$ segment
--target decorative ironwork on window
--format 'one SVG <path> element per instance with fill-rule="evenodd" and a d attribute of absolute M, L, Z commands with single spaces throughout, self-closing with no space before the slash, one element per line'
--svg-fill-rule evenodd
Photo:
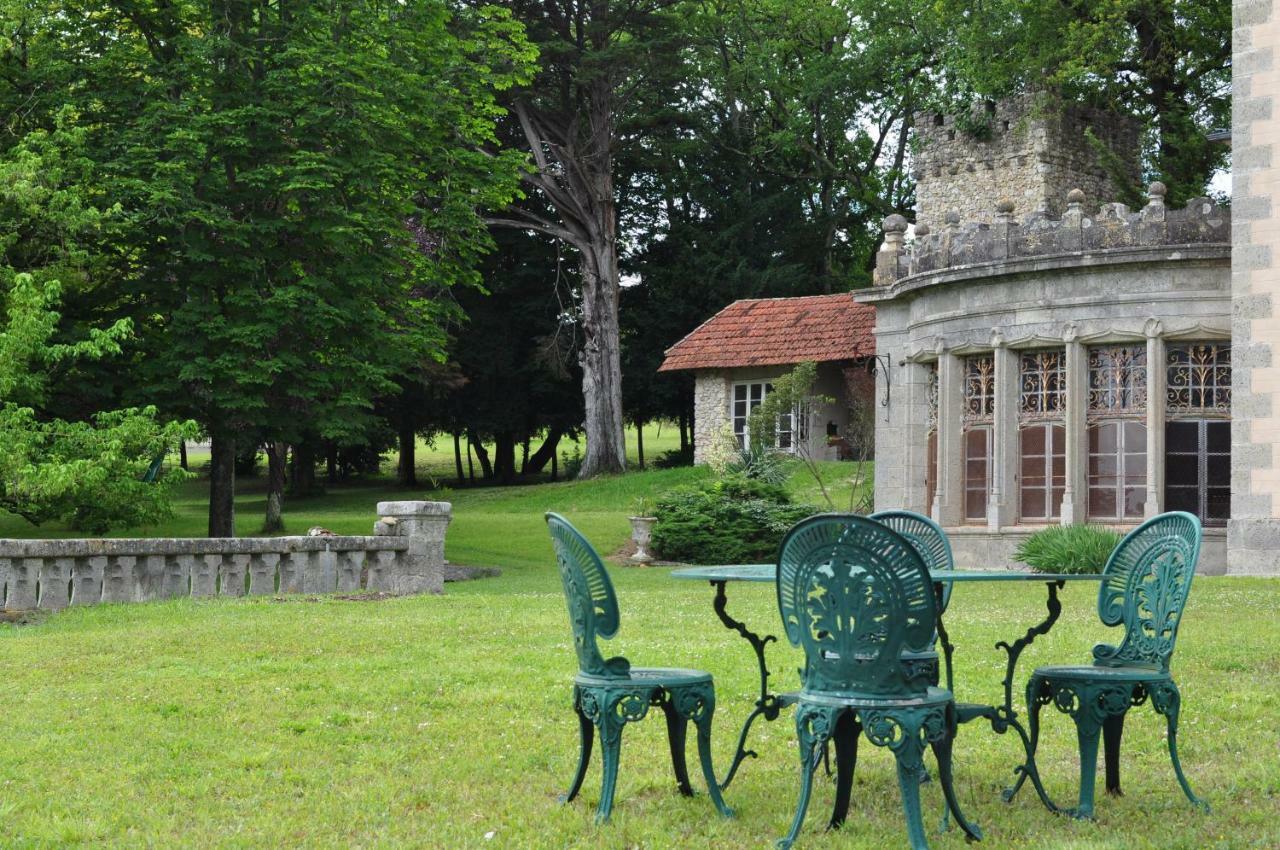
<path fill-rule="evenodd" d="M 927 367 L 926 390 L 927 414 L 928 427 L 931 432 L 937 429 L 939 405 L 939 380 L 938 367 L 935 362 Z"/>
<path fill-rule="evenodd" d="M 964 362 L 965 373 L 964 384 L 964 397 L 965 403 L 963 416 L 965 423 L 984 422 L 990 421 L 994 412 L 994 392 L 995 380 L 993 355 L 987 354 L 967 357 Z"/>
<path fill-rule="evenodd" d="M 1229 343 L 1192 343 L 1169 347 L 1167 359 L 1167 405 L 1170 413 L 1212 413 L 1229 414 L 1231 403 L 1231 351 Z"/>
<path fill-rule="evenodd" d="M 1089 385 L 1088 408 L 1090 415 L 1116 415 L 1139 414 L 1145 412 L 1147 400 L 1147 367 L 1145 342 L 1134 345 L 1103 346 L 1089 349 Z"/>
<path fill-rule="evenodd" d="M 1065 358 L 1063 349 L 1022 352 L 1020 359 L 1020 418 L 1024 420 L 1061 417 L 1066 408 L 1066 389 Z"/>

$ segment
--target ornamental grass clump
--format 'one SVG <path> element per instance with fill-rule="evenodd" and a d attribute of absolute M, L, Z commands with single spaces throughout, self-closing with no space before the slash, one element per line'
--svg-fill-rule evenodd
<path fill-rule="evenodd" d="M 1111 553 L 1121 540 L 1121 534 L 1108 528 L 1092 525 L 1050 526 L 1031 535 L 1019 545 L 1014 554 L 1015 558 L 1037 572 L 1075 574 L 1102 572 Z"/>

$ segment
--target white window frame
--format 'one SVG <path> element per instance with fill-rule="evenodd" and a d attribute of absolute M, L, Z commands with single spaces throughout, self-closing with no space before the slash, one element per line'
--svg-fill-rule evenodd
<path fill-rule="evenodd" d="M 771 380 L 734 381 L 731 388 L 729 415 L 734 437 L 740 448 L 746 446 L 750 438 L 749 419 L 752 412 L 772 390 Z M 795 453 L 798 442 L 808 438 L 808 411 L 800 407 L 779 417 L 774 430 L 774 448 L 787 453 Z M 758 395 L 753 395 L 752 388 L 760 390 Z M 744 391 L 741 399 L 738 392 L 741 387 Z"/>

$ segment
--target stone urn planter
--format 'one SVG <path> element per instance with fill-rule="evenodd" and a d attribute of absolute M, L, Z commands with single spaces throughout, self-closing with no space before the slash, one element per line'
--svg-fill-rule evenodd
<path fill-rule="evenodd" d="M 636 545 L 636 550 L 630 559 L 633 563 L 642 564 L 649 564 L 653 559 L 652 555 L 647 551 L 651 538 L 653 526 L 656 522 L 656 517 L 648 516 L 630 516 L 629 520 L 632 528 L 632 539 Z"/>

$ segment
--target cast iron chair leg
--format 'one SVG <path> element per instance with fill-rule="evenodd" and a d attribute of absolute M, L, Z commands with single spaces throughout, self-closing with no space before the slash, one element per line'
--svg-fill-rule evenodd
<path fill-rule="evenodd" d="M 1118 796 L 1122 795 L 1120 784 L 1120 759 L 1121 741 L 1125 717 L 1124 713 L 1109 715 L 1103 723 L 1104 758 L 1105 772 L 1105 789 L 1108 794 Z"/>
<path fill-rule="evenodd" d="M 1190 802 L 1195 806 L 1206 812 L 1210 809 L 1208 803 L 1193 793 L 1183 771 L 1177 752 L 1176 738 L 1180 708 L 1180 694 L 1175 683 L 1167 682 L 1152 687 L 1151 692 L 1152 703 L 1157 712 L 1165 716 L 1167 724 L 1167 739 L 1170 756 L 1179 784 Z"/>
<path fill-rule="evenodd" d="M 694 717 L 696 729 L 700 763 L 709 794 L 719 813 L 725 817 L 732 817 L 734 813 L 724 802 L 714 767 L 711 750 L 712 730 L 712 723 L 714 712 L 714 697 L 705 702 L 704 709 Z"/>
<path fill-rule="evenodd" d="M 593 748 L 595 732 L 593 723 L 582 711 L 578 703 L 577 695 L 575 693 L 575 712 L 579 720 L 580 743 L 580 752 L 578 764 L 568 792 L 560 797 L 560 801 L 565 804 L 575 799 L 581 788 L 588 768 Z"/>
<path fill-rule="evenodd" d="M 1097 721 L 1088 716 L 1088 709 L 1083 707 L 1076 719 L 1080 764 L 1080 777 L 1079 800 L 1077 807 L 1071 812 L 1072 816 L 1083 819 L 1093 818 L 1097 754 L 1101 728 Z"/>
<path fill-rule="evenodd" d="M 846 820 L 850 802 L 852 783 L 857 760 L 858 738 L 861 733 L 861 726 L 857 721 L 855 711 L 849 710 L 837 720 L 834 739 L 837 767 L 836 794 L 829 828 L 838 829 Z"/>
<path fill-rule="evenodd" d="M 686 736 L 688 720 L 679 714 L 670 700 L 666 698 L 662 705 L 666 720 L 671 759 L 679 793 L 684 796 L 693 796 L 694 792 L 691 786 L 688 774 L 686 760 Z"/>
<path fill-rule="evenodd" d="M 603 763 L 601 795 L 595 819 L 598 824 L 609 821 L 613 805 L 619 762 L 623 722 L 606 714 L 600 718 L 599 723 Z"/>
<path fill-rule="evenodd" d="M 789 850 L 797 838 L 804 821 L 812 790 L 814 772 L 830 738 L 834 717 L 830 710 L 819 709 L 806 711 L 806 705 L 800 704 L 796 711 L 796 721 L 801 773 L 801 782 L 796 812 L 788 834 L 776 842 L 776 850 Z"/>
<path fill-rule="evenodd" d="M 923 824 L 920 799 L 920 770 L 922 749 L 918 735 L 909 735 L 895 751 L 899 783 L 910 844 L 913 850 L 929 850 Z"/>
<path fill-rule="evenodd" d="M 983 836 L 980 828 L 967 820 L 960 808 L 954 789 L 952 766 L 952 745 L 954 738 L 954 726 L 945 739 L 932 743 L 932 749 L 938 764 L 939 779 L 942 786 L 948 809 L 967 836 L 973 840 L 981 840 Z"/>

